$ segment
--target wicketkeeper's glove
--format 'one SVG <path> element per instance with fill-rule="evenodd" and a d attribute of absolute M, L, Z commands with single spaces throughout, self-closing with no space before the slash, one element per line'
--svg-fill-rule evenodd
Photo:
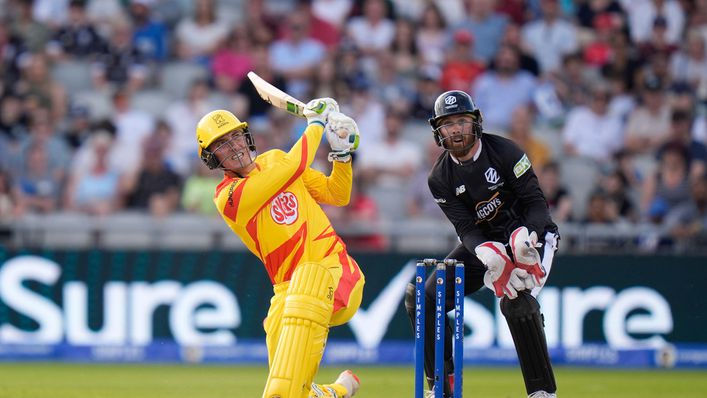
<path fill-rule="evenodd" d="M 475 248 L 475 252 L 480 261 L 488 268 L 483 278 L 485 286 L 494 292 L 497 297 L 507 296 L 511 299 L 515 299 L 518 295 L 518 291 L 525 290 L 531 290 L 536 286 L 525 270 L 516 267 L 507 254 L 504 245 L 500 242 L 488 241 L 479 245 Z"/>
<path fill-rule="evenodd" d="M 351 159 L 351 155 L 358 147 L 360 140 L 360 134 L 356 123 L 352 118 L 337 111 L 332 111 L 329 115 L 325 130 L 326 136 L 332 150 L 327 157 L 329 161 L 347 162 Z"/>
<path fill-rule="evenodd" d="M 533 278 L 536 286 L 542 286 L 542 280 L 546 275 L 545 269 L 542 267 L 539 253 L 535 247 L 537 243 L 537 235 L 535 232 L 529 233 L 527 228 L 523 226 L 514 230 L 509 240 L 509 245 L 515 260 L 515 265 L 520 268 L 528 272 Z"/>
<path fill-rule="evenodd" d="M 308 124 L 318 123 L 324 126 L 327 124 L 329 114 L 334 111 L 338 112 L 339 108 L 338 104 L 333 98 L 317 98 L 319 99 L 314 99 L 308 102 L 303 112 Z"/>

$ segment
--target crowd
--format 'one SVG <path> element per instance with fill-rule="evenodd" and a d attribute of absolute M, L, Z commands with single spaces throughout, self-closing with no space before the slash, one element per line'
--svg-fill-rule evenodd
<path fill-rule="evenodd" d="M 218 178 L 197 160 L 193 126 L 208 111 L 224 106 L 249 123 L 259 150 L 288 147 L 301 131 L 303 122 L 269 106 L 260 99 L 244 75 L 251 70 L 300 99 L 333 96 L 360 127 L 363 141 L 355 159 L 356 185 L 351 207 L 328 210 L 334 222 L 443 217 L 426 190 L 426 174 L 439 151 L 426 124 L 435 98 L 444 90 L 457 89 L 469 92 L 482 112 L 485 130 L 512 138 L 528 153 L 557 221 L 592 224 L 651 223 L 678 241 L 704 234 L 707 224 L 707 119 L 704 111 L 707 95 L 707 0 L 195 0 L 0 0 L 0 219 L 11 219 L 28 213 L 75 212 L 102 215 L 128 210 L 149 212 L 155 218 L 181 211 L 216 215 L 211 199 Z M 374 236 L 366 242 L 382 247 L 386 240 Z M 315 167 L 329 168 L 324 152 Z"/>

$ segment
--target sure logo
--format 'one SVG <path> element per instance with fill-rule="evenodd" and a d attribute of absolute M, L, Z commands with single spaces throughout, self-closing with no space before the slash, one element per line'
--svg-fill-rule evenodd
<path fill-rule="evenodd" d="M 291 192 L 287 191 L 279 194 L 271 203 L 270 214 L 274 221 L 278 224 L 291 225 L 298 219 L 298 204 L 297 197 Z"/>

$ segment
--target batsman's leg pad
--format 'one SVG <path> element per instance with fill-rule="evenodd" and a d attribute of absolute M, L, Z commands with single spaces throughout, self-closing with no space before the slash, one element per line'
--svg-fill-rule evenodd
<path fill-rule="evenodd" d="M 271 367 L 277 347 L 281 331 L 282 323 L 282 319 L 286 295 L 289 288 L 289 281 L 276 284 L 273 288 L 274 294 L 270 301 L 270 305 L 267 316 L 264 321 L 263 325 L 266 335 L 266 344 L 268 351 L 268 363 Z"/>
<path fill-rule="evenodd" d="M 299 264 L 292 277 L 285 301 L 283 312 L 281 333 L 264 392 L 263 398 L 301 398 L 307 396 L 313 378 L 318 369 L 323 353 L 333 309 L 333 298 L 335 286 L 335 280 L 328 268 L 316 263 Z"/>
<path fill-rule="evenodd" d="M 501 310 L 507 322 L 515 345 L 528 394 L 541 390 L 552 393 L 556 391 L 556 385 L 547 347 L 543 326 L 543 320 L 539 304 L 535 298 L 527 291 L 519 291 L 517 299 L 502 298 L 500 305 Z"/>

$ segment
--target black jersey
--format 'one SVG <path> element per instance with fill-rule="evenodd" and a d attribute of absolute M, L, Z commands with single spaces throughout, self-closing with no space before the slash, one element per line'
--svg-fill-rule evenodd
<path fill-rule="evenodd" d="M 540 239 L 545 236 L 545 232 L 557 232 L 557 227 L 551 219 L 547 203 L 527 155 L 511 140 L 496 135 L 483 133 L 481 140 L 481 150 L 475 160 L 469 160 L 461 163 L 455 159 L 446 151 L 438 158 L 428 177 L 428 185 L 435 200 L 452 223 L 467 250 L 473 253 L 476 246 L 488 240 L 506 243 L 514 229 L 520 226 L 526 226 L 531 232 L 535 231 Z"/>

